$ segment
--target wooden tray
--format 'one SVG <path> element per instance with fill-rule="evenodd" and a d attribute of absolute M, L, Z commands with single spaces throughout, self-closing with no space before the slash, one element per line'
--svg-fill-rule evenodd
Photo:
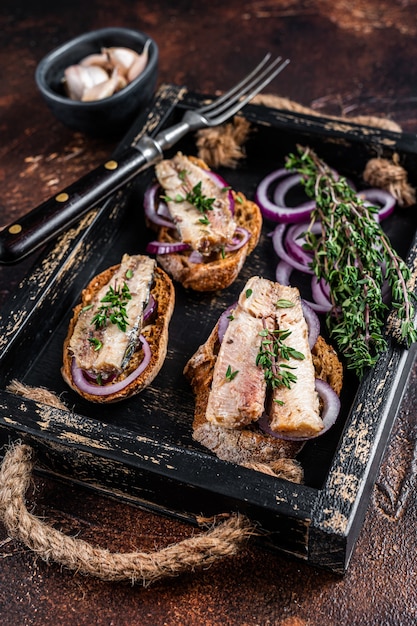
<path fill-rule="evenodd" d="M 182 373 L 186 361 L 207 337 L 221 312 L 234 300 L 248 278 L 255 273 L 274 279 L 276 260 L 268 234 L 275 225 L 266 221 L 258 248 L 249 259 L 235 284 L 220 294 L 193 294 L 177 286 L 177 304 L 171 324 L 167 360 L 153 385 L 137 397 L 115 405 L 97 406 L 84 401 L 67 388 L 60 374 L 62 345 L 71 313 L 81 291 L 92 276 L 121 259 L 122 252 L 141 253 L 152 235 L 145 227 L 142 208 L 143 191 L 154 175 L 150 169 L 96 210 L 91 211 L 78 225 L 45 250 L 10 302 L 4 306 L 0 320 L 0 443 L 22 439 L 35 448 L 38 456 L 38 471 L 109 493 L 137 505 L 195 523 L 197 514 L 206 516 L 239 511 L 254 519 L 265 532 L 260 541 L 313 564 L 341 573 L 345 572 L 367 507 L 369 496 L 415 356 L 415 347 L 408 351 L 389 340 L 389 348 L 359 386 L 353 375 L 347 375 L 342 396 L 342 413 L 336 425 L 325 435 L 307 444 L 299 457 L 305 472 L 305 484 L 298 485 L 219 460 L 191 438 L 194 397 Z M 283 165 L 285 156 L 299 143 L 312 146 L 326 161 L 359 185 L 367 159 L 377 155 L 390 157 L 395 151 L 408 172 L 411 184 L 416 185 L 417 147 L 415 137 L 252 105 L 245 108 L 245 115 L 253 126 L 245 161 L 235 170 L 224 169 L 220 172 L 229 183 L 252 199 L 257 183 L 270 171 Z M 203 97 L 173 85 L 162 86 L 151 108 L 139 118 L 114 155 L 143 132 L 153 133 L 178 120 L 186 107 L 200 105 Z M 383 224 L 395 247 L 412 264 L 416 255 L 417 212 L 413 209 L 399 209 Z M 13 395 L 5 389 L 13 378 L 33 386 L 42 386 L 61 395 L 70 411 L 63 411 Z M 174 148 L 188 154 L 197 153 L 192 135 Z"/>

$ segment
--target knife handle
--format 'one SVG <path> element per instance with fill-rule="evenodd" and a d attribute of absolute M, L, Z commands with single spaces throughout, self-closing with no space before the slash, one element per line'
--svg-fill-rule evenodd
<path fill-rule="evenodd" d="M 116 159 L 111 159 L 99 166 L 22 217 L 16 222 L 5 227 L 0 233 L 0 263 L 8 264 L 18 261 L 63 232 L 83 215 L 124 185 L 140 171 L 158 160 L 162 154 L 160 148 L 152 138 L 146 136 L 142 138 L 136 147 L 131 147 L 124 152 Z"/>

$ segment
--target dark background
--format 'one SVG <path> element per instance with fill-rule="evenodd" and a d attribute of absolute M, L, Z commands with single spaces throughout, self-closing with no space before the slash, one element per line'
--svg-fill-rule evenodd
<path fill-rule="evenodd" d="M 368 114 L 391 118 L 407 132 L 416 133 L 417 65 L 417 2 L 413 1 L 270 1 L 187 2 L 110 0 L 20 2 L 3 0 L 0 9 L 0 227 L 6 225 L 105 159 L 115 144 L 105 139 L 92 139 L 71 131 L 52 118 L 35 87 L 34 73 L 38 61 L 52 48 L 85 31 L 106 26 L 127 26 L 145 31 L 157 41 L 160 51 L 159 82 L 183 84 L 193 90 L 209 93 L 228 88 L 268 51 L 290 57 L 291 65 L 269 88 L 269 93 L 284 96 L 324 114 L 351 116 Z M 415 415 L 417 370 L 415 366 L 371 497 L 369 510 L 347 574 L 341 578 L 249 544 L 236 558 L 225 560 L 205 571 L 187 574 L 145 589 L 124 584 L 105 583 L 45 564 L 21 545 L 9 539 L 0 526 L 0 612 L 3 625 L 21 624 L 183 625 L 206 624 L 305 626 L 326 624 L 411 625 L 417 621 L 415 578 L 417 499 L 415 494 L 416 448 Z M 35 478 L 28 506 L 58 529 L 114 551 L 155 550 L 198 532 L 187 525 L 150 514 L 75 487 L 64 487 L 55 481 Z M 4 303 L 34 261 L 30 258 L 16 266 L 0 268 L 0 303 Z"/>

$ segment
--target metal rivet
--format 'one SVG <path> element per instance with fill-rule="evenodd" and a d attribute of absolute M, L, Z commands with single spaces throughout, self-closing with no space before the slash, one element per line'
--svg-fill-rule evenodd
<path fill-rule="evenodd" d="M 114 160 L 109 160 L 111 161 L 107 161 L 104 165 L 105 169 L 112 170 L 113 170 L 117 169 L 118 165 L 118 162 Z"/>
<path fill-rule="evenodd" d="M 69 196 L 67 193 L 63 192 L 63 193 L 58 194 L 55 198 L 56 201 L 62 203 L 62 202 L 66 202 L 69 198 Z"/>
<path fill-rule="evenodd" d="M 19 224 L 14 224 L 9 227 L 8 232 L 11 234 L 17 234 L 21 232 L 22 230 L 22 226 Z"/>

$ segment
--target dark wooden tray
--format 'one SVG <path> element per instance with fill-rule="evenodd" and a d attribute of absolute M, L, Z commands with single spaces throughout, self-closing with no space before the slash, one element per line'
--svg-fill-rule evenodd
<path fill-rule="evenodd" d="M 274 279 L 276 260 L 268 234 L 274 225 L 266 221 L 259 246 L 247 262 L 236 283 L 220 294 L 192 294 L 177 286 L 177 303 L 171 325 L 167 359 L 154 384 L 139 396 L 119 404 L 102 406 L 85 402 L 67 388 L 60 374 L 62 345 L 71 313 L 82 289 L 93 275 L 121 259 L 122 252 L 141 253 L 151 236 L 144 223 L 142 207 L 143 190 L 154 175 L 150 169 L 88 216 L 44 251 L 11 300 L 3 308 L 0 325 L 0 440 L 3 444 L 22 438 L 35 448 L 38 456 L 37 470 L 102 491 L 163 514 L 170 514 L 195 524 L 196 517 L 240 511 L 258 523 L 266 532 L 260 541 L 316 565 L 344 573 L 361 526 L 376 473 L 393 424 L 415 354 L 414 347 L 408 351 L 389 339 L 389 348 L 359 386 L 353 375 L 347 375 L 342 397 L 342 414 L 332 431 L 305 446 L 300 457 L 305 473 L 305 484 L 298 485 L 222 461 L 192 440 L 193 395 L 182 373 L 185 363 L 207 336 L 222 311 L 232 302 L 248 278 L 255 273 Z M 323 159 L 360 185 L 361 175 L 369 157 L 398 154 L 412 184 L 416 186 L 417 144 L 414 136 L 383 131 L 324 118 L 295 114 L 250 104 L 244 114 L 253 123 L 253 131 L 247 145 L 247 159 L 235 170 L 221 170 L 225 179 L 252 199 L 257 183 L 268 172 L 283 165 L 285 156 L 299 143 L 314 147 Z M 151 133 L 178 120 L 186 107 L 198 105 L 204 97 L 173 85 L 162 86 L 151 108 L 139 118 L 114 155 L 143 132 Z M 397 210 L 384 226 L 398 251 L 412 263 L 415 259 L 417 214 L 414 209 Z M 5 389 L 13 378 L 33 386 L 42 386 L 61 395 L 70 411 L 63 411 L 13 395 Z M 197 152 L 191 135 L 174 148 L 189 154 Z"/>

